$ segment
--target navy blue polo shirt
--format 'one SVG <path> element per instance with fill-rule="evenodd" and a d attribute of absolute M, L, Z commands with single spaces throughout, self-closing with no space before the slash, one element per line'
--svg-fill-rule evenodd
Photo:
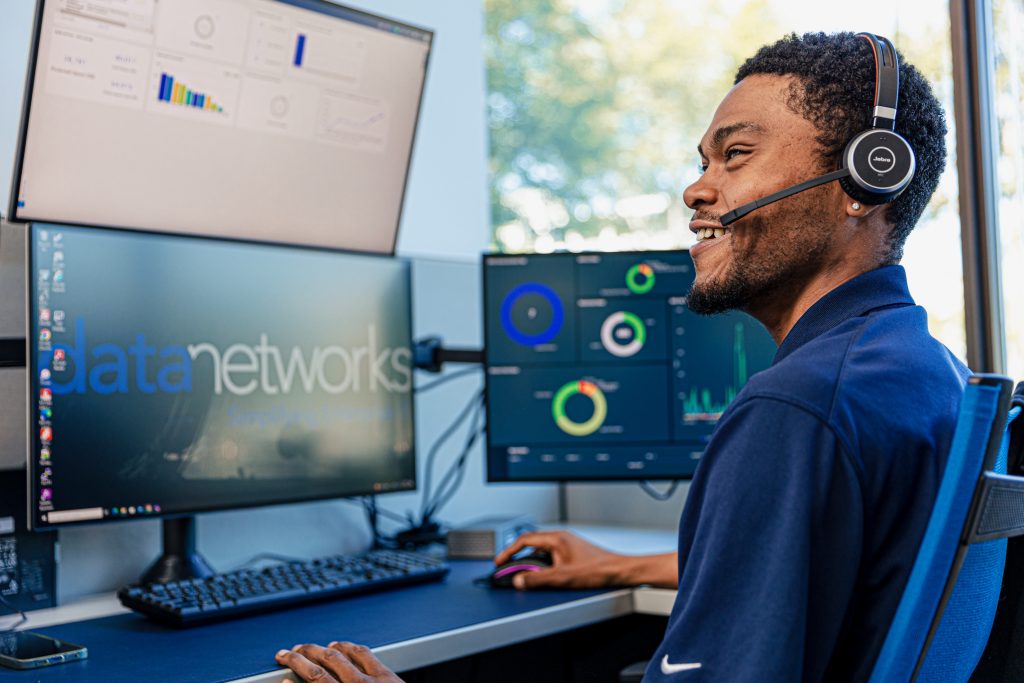
<path fill-rule="evenodd" d="M 951 442 L 968 369 L 928 332 L 926 312 L 911 300 L 902 266 L 887 266 L 861 275 L 826 294 L 801 317 L 780 347 L 771 367 L 753 376 L 721 418 L 695 474 L 682 515 L 679 536 L 679 590 L 664 639 L 647 670 L 645 681 L 766 681 L 867 681 L 907 580 L 935 498 Z"/>

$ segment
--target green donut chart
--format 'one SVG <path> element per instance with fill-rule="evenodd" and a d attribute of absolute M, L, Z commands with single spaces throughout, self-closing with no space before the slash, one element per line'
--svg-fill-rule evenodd
<path fill-rule="evenodd" d="M 575 437 L 584 437 L 594 433 L 603 425 L 607 415 L 607 400 L 603 392 L 592 382 L 584 380 L 567 382 L 555 394 L 552 404 L 552 412 L 556 425 L 565 433 Z M 568 400 L 577 394 L 581 394 L 588 397 L 593 405 L 593 412 L 590 418 L 583 422 L 575 422 L 566 414 L 565 407 Z"/>
<path fill-rule="evenodd" d="M 646 327 L 641 319 L 633 313 L 626 311 L 619 311 L 607 317 L 601 327 L 600 336 L 602 346 L 611 354 L 620 358 L 630 357 L 638 353 L 643 347 L 647 336 Z M 616 337 L 616 332 L 620 325 L 628 325 L 633 331 L 632 339 L 626 343 L 621 343 Z"/>
<path fill-rule="evenodd" d="M 640 295 L 645 294 L 651 291 L 655 284 L 655 274 L 653 268 L 646 263 L 639 263 L 634 265 L 627 271 L 626 278 L 626 285 L 630 292 Z"/>

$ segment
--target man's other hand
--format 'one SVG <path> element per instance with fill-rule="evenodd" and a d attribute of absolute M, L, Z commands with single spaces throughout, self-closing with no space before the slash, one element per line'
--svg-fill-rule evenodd
<path fill-rule="evenodd" d="M 607 551 L 565 531 L 535 532 L 523 534 L 493 560 L 497 566 L 507 561 L 523 548 L 530 547 L 550 553 L 553 563 L 552 567 L 530 572 L 521 572 L 513 577 L 513 584 L 517 589 L 540 588 L 597 588 L 626 584 L 622 571 L 626 561 L 632 558 Z"/>
<path fill-rule="evenodd" d="M 332 642 L 327 648 L 311 644 L 297 645 L 290 650 L 280 650 L 275 658 L 278 663 L 289 668 L 303 680 L 312 683 L 402 683 L 401 679 L 379 661 L 366 646 L 345 642 Z"/>

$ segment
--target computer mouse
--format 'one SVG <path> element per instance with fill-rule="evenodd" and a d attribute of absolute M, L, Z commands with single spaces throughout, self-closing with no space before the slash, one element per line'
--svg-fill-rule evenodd
<path fill-rule="evenodd" d="M 553 561 L 550 553 L 542 550 L 532 550 L 525 554 L 521 553 L 496 567 L 489 578 L 491 586 L 497 588 L 513 588 L 513 577 L 519 573 L 536 571 L 553 566 Z"/>

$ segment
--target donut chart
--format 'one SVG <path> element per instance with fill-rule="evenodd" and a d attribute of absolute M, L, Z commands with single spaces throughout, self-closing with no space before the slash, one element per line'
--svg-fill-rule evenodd
<path fill-rule="evenodd" d="M 619 311 L 608 316 L 601 327 L 600 336 L 602 347 L 611 354 L 620 358 L 628 358 L 638 353 L 644 346 L 646 339 L 646 328 L 642 320 L 636 314 L 626 311 Z M 622 343 L 616 338 L 623 324 L 632 329 L 632 337 L 627 343 Z"/>
<path fill-rule="evenodd" d="M 655 282 L 655 274 L 653 268 L 646 263 L 639 263 L 634 265 L 627 271 L 626 278 L 626 285 L 630 292 L 640 295 L 648 293 L 653 289 Z"/>
<path fill-rule="evenodd" d="M 584 380 L 567 382 L 555 394 L 552 404 L 552 412 L 556 425 L 565 433 L 575 437 L 584 437 L 594 433 L 603 425 L 607 415 L 607 400 L 603 392 L 592 382 Z M 583 422 L 574 422 L 566 413 L 565 407 L 569 399 L 577 394 L 581 394 L 589 398 L 593 405 L 593 412 L 590 418 Z"/>
<path fill-rule="evenodd" d="M 538 283 L 533 282 L 521 284 L 509 291 L 502 303 L 500 317 L 502 326 L 508 336 L 517 343 L 531 347 L 552 342 L 561 330 L 564 320 L 564 310 L 561 301 L 556 293 L 551 288 Z M 513 310 L 518 301 L 525 296 L 533 294 L 545 299 L 551 307 L 551 321 L 547 328 L 536 334 L 527 334 L 520 330 L 516 325 L 513 319 Z"/>

